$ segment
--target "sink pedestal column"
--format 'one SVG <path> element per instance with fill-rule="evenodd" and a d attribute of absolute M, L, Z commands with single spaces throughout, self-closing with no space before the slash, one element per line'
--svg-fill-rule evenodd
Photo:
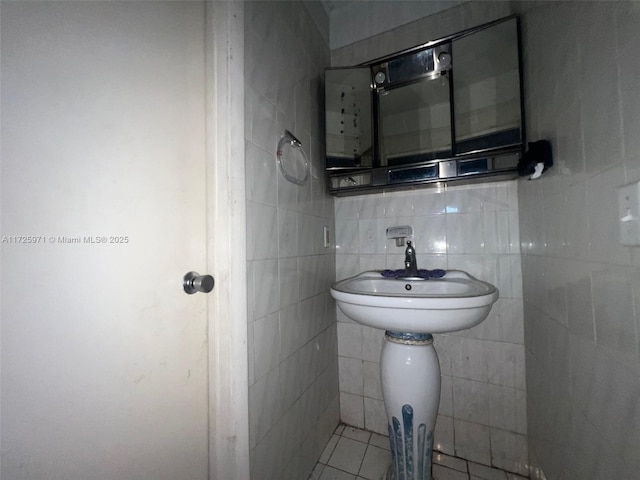
<path fill-rule="evenodd" d="M 429 334 L 400 333 L 387 331 L 381 355 L 381 385 L 387 418 L 392 457 L 393 480 L 430 480 L 433 437 L 440 396 L 440 367 L 436 352 L 433 346 L 433 337 Z"/>

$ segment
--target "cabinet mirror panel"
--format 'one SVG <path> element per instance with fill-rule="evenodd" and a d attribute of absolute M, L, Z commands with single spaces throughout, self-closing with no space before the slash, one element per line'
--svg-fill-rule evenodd
<path fill-rule="evenodd" d="M 392 89 L 378 90 L 377 99 L 379 121 L 378 125 L 380 141 L 380 158 L 382 166 L 390 166 L 412 164 L 450 157 L 452 153 L 451 144 L 451 127 L 449 77 L 445 75 L 435 79 L 423 79 L 418 82 Z"/>
<path fill-rule="evenodd" d="M 452 41 L 454 87 L 455 132 L 456 154 L 461 154 L 520 144 L 522 142 L 519 61 L 517 23 L 515 18 Z"/>
<path fill-rule="evenodd" d="M 330 192 L 336 194 L 352 194 L 440 182 L 459 183 L 514 178 L 525 141 L 518 17 L 500 19 L 352 67 L 326 69 L 326 168 L 331 177 Z"/>
<path fill-rule="evenodd" d="M 326 105 L 326 142 L 327 168 L 332 170 L 344 168 L 363 168 L 372 166 L 373 158 L 373 145 L 370 68 L 352 68 L 326 69 L 325 99 Z"/>

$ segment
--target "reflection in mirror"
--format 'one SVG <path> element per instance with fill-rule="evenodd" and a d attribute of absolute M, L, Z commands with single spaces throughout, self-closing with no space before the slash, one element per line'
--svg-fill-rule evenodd
<path fill-rule="evenodd" d="M 365 68 L 345 68 L 333 70 L 326 70 L 325 88 L 326 114 L 326 142 L 327 168 L 331 169 L 346 168 L 371 167 L 373 158 L 371 92 L 370 86 L 371 80 L 370 68 Z"/>
<path fill-rule="evenodd" d="M 511 145 L 519 145 L 522 141 L 519 68 L 517 33 L 517 22 L 515 18 L 453 41 L 454 75 L 454 95 L 456 154 L 466 153 Z"/>
<path fill-rule="evenodd" d="M 330 191 L 338 196 L 444 182 L 464 183 L 512 178 L 517 174 L 517 166 L 525 140 L 521 78 L 518 19 L 514 16 L 501 19 L 460 32 L 354 67 L 327 69 L 326 95 L 327 168 L 331 177 Z"/>
<path fill-rule="evenodd" d="M 410 164 L 428 161 L 439 158 L 447 158 L 451 156 L 451 123 L 448 76 L 444 75 L 434 79 L 425 78 L 415 83 L 392 89 L 378 90 L 380 151 L 381 166 L 390 166 Z"/>

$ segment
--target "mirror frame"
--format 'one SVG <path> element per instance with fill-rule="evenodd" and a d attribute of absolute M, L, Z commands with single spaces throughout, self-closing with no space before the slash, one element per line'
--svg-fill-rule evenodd
<path fill-rule="evenodd" d="M 371 167 L 345 166 L 337 167 L 327 164 L 330 193 L 341 196 L 376 192 L 401 188 L 412 188 L 418 185 L 453 183 L 464 183 L 510 179 L 517 177 L 517 164 L 526 143 L 526 131 L 525 124 L 521 30 L 519 15 L 511 15 L 435 40 L 351 67 L 332 67 L 325 70 L 343 70 L 351 68 L 369 68 L 371 72 L 370 87 L 370 96 L 373 131 L 373 161 Z M 520 107 L 520 142 L 512 145 L 492 147 L 461 153 L 456 152 L 454 95 L 455 85 L 455 55 L 452 66 L 447 66 L 453 71 L 449 82 L 452 148 L 452 157 L 440 158 L 391 167 L 380 165 L 379 152 L 378 104 L 376 100 L 377 91 L 374 78 L 381 64 L 428 49 L 441 52 L 443 45 L 449 45 L 449 52 L 454 41 L 511 20 L 516 22 L 519 101 Z M 474 169 L 479 163 L 484 161 L 483 167 Z M 447 71 L 446 67 L 440 70 Z"/>

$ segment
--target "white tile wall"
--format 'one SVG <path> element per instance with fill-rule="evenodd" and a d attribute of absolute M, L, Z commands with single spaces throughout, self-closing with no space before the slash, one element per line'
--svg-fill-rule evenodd
<path fill-rule="evenodd" d="M 357 11 L 356 15 L 349 18 L 347 9 L 336 10 L 331 18 L 332 37 L 331 66 L 352 66 L 411 47 L 478 25 L 512 14 L 510 3 L 500 1 L 484 2 L 420 2 L 395 0 L 393 1 L 381 1 L 365 6 L 365 2 L 353 2 L 350 8 Z M 357 27 L 350 32 L 344 32 L 344 24 L 352 22 L 357 18 Z M 365 31 L 370 32 L 365 39 L 360 33 Z M 344 40 L 345 36 L 350 38 L 349 42 Z M 430 15 L 439 10 L 444 10 L 438 13 Z M 399 28 L 392 28 L 403 23 Z"/>
<path fill-rule="evenodd" d="M 336 224 L 338 228 L 336 251 L 336 269 L 339 280 L 368 269 L 402 268 L 404 249 L 385 239 L 385 228 L 398 224 L 413 225 L 419 266 L 425 268 L 458 268 L 496 284 L 500 290 L 500 298 L 486 321 L 471 330 L 436 337 L 435 342 L 441 365 L 443 387 L 435 441 L 442 451 L 488 465 L 510 465 L 518 473 L 527 473 L 526 428 L 525 358 L 521 278 L 518 246 L 517 185 L 514 181 L 471 186 L 416 190 L 336 199 Z M 344 422 L 385 434 L 387 430 L 379 383 L 379 358 L 385 332 L 356 324 L 338 312 L 338 351 L 340 366 L 341 415 Z M 496 440 L 492 448 L 492 434 L 500 440 L 500 432 L 514 437 L 524 448 L 513 449 L 511 444 Z"/>
<path fill-rule="evenodd" d="M 526 430 L 526 399 L 524 379 L 524 339 L 517 189 L 515 181 L 462 187 L 432 188 L 337 199 L 335 204 L 336 232 L 336 276 L 341 279 L 369 269 L 402 268 L 404 250 L 385 238 L 385 229 L 392 225 L 409 224 L 413 225 L 419 266 L 426 268 L 459 268 L 494 284 L 500 289 L 500 297 L 487 320 L 472 330 L 436 337 L 435 343 L 441 364 L 443 390 L 435 441 L 440 450 L 488 465 L 496 462 L 513 466 L 515 472 L 527 473 Z M 332 51 L 332 66 L 352 65 L 426 41 L 423 31 L 437 36 L 450 33 L 510 14 L 508 2 L 469 2 L 435 16 L 425 18 L 383 34 Z M 341 413 L 342 421 L 386 433 L 386 422 L 383 411 L 365 408 L 374 401 L 380 402 L 379 384 L 373 384 L 373 372 L 377 370 L 384 332 L 356 325 L 338 311 L 339 356 L 363 360 L 362 401 L 354 391 L 346 391 L 347 382 L 341 378 Z M 498 440 L 498 431 L 524 442 L 524 451 Z"/>
<path fill-rule="evenodd" d="M 537 182 L 523 182 L 519 191 L 526 345 L 528 427 L 532 478 L 635 478 L 640 467 L 637 448 L 640 443 L 640 413 L 637 401 L 640 396 L 640 359 L 638 345 L 638 293 L 640 289 L 638 250 L 619 245 L 616 187 L 640 179 L 638 144 L 640 121 L 639 80 L 640 60 L 636 52 L 640 43 L 640 5 L 635 2 L 542 2 L 517 5 L 522 9 L 527 120 L 530 139 L 547 138 L 553 143 L 555 166 Z M 605 81 L 591 66 L 598 61 L 610 72 Z"/>
<path fill-rule="evenodd" d="M 258 480 L 270 478 L 297 480 L 308 477 L 339 419 L 339 400 L 337 346 L 334 305 L 328 294 L 328 288 L 335 278 L 333 248 L 325 249 L 322 243 L 322 227 L 334 225 L 333 202 L 318 174 L 324 170 L 323 135 L 320 120 L 315 118 L 320 112 L 323 71 L 329 60 L 326 32 L 319 32 L 303 2 L 258 2 L 245 3 L 245 113 L 247 217 L 247 269 L 249 288 L 249 416 L 252 478 Z M 290 130 L 301 140 L 312 165 L 312 180 L 302 187 L 287 182 L 279 172 L 275 156 L 276 145 L 285 128 Z"/>
<path fill-rule="evenodd" d="M 402 254 L 377 233 L 390 224 L 413 223 L 417 237 L 418 261 L 431 268 L 461 268 L 498 285 L 502 296 L 485 322 L 470 331 L 436 337 L 443 375 L 443 391 L 436 435 L 438 450 L 524 474 L 530 459 L 532 478 L 587 478 L 633 478 L 639 469 L 640 419 L 636 401 L 640 396 L 640 302 L 639 253 L 618 244 L 614 188 L 640 178 L 640 116 L 638 38 L 640 7 L 634 2 L 517 2 L 469 2 L 447 12 L 333 51 L 332 65 L 351 65 L 422 42 L 424 31 L 448 33 L 509 14 L 512 7 L 522 11 L 529 139 L 551 138 L 557 165 L 539 181 L 480 188 L 435 189 L 340 199 L 335 202 L 336 266 L 327 268 L 323 253 L 308 233 L 325 221 L 333 221 L 334 205 L 322 180 L 322 147 L 317 73 L 326 63 L 326 45 L 319 39 L 299 3 L 290 9 L 274 2 L 254 2 L 247 7 L 247 78 L 246 107 L 250 314 L 252 465 L 260 467 L 261 477 L 300 478 L 325 445 L 302 418 L 318 418 L 318 428 L 329 438 L 337 404 L 338 369 L 349 372 L 340 385 L 361 393 L 339 392 L 342 421 L 384 432 L 376 375 L 382 332 L 353 324 L 338 311 L 337 344 L 331 342 L 331 302 L 322 292 L 331 281 L 368 269 L 401 267 Z M 281 180 L 272 154 L 274 137 L 285 128 L 293 129 L 309 146 L 316 174 L 308 189 L 297 189 Z M 324 317 L 309 314 L 314 304 L 326 306 Z M 480 363 L 471 365 L 460 353 L 463 346 Z M 274 337 L 272 315 L 278 315 L 280 339 Z M 270 274 L 277 287 L 264 285 L 264 276 Z M 272 349 L 280 348 L 280 364 L 269 369 L 277 361 Z M 289 438 L 288 447 L 279 452 L 275 446 Z M 525 356 L 527 366 L 526 391 L 523 384 Z M 339 354 L 339 361 L 331 360 L 330 349 Z"/>

